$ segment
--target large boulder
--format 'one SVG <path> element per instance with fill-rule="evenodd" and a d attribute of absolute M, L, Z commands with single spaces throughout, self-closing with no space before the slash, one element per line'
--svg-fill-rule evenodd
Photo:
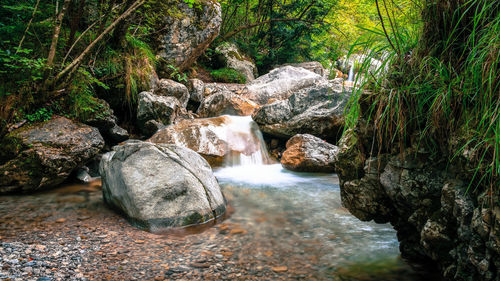
<path fill-rule="evenodd" d="M 182 84 L 169 79 L 161 79 L 154 90 L 154 94 L 159 96 L 172 97 L 176 98 L 179 102 L 180 106 L 184 108 L 186 107 L 189 100 L 190 96 L 188 89 L 185 85 Z"/>
<path fill-rule="evenodd" d="M 30 192 L 55 186 L 63 182 L 77 168 L 81 166 L 98 154 L 104 146 L 104 140 L 97 129 L 83 124 L 77 123 L 63 117 L 57 117 L 48 121 L 25 126 L 11 132 L 3 138 L 1 145 L 2 149 L 0 153 L 0 193 L 15 192 Z"/>
<path fill-rule="evenodd" d="M 325 84 L 326 80 L 322 76 L 300 67 L 285 66 L 273 70 L 267 74 L 260 77 L 247 84 L 247 85 L 243 94 L 245 98 L 249 99 L 259 104 L 266 104 L 271 101 L 275 100 L 286 99 L 293 93 L 298 90 L 315 85 L 321 82 Z"/>
<path fill-rule="evenodd" d="M 250 58 L 244 56 L 239 50 L 237 46 L 233 43 L 228 43 L 226 42 L 217 47 L 216 50 L 220 55 L 220 59 L 225 67 L 232 69 L 237 71 L 245 76 L 247 82 L 253 81 L 258 75 L 257 68 Z"/>
<path fill-rule="evenodd" d="M 182 120 L 174 125 L 169 126 L 160 130 L 147 141 L 155 143 L 163 143 L 174 144 L 192 149 L 200 154 L 209 162 L 213 165 L 219 165 L 223 163 L 225 157 L 233 155 L 244 155 L 250 157 L 266 157 L 260 138 L 260 133 L 256 124 L 252 121 L 250 117 L 241 117 L 224 115 L 219 117 L 200 119 Z"/>
<path fill-rule="evenodd" d="M 197 153 L 189 149 L 173 145 L 147 143 L 149 142 L 132 141 L 119 146 L 115 146 L 112 151 L 103 156 L 99 168 L 102 180 L 104 200 L 108 204 L 124 214 L 132 223 L 141 228 L 152 231 L 157 231 L 167 227 L 178 227 L 204 223 L 222 215 L 226 209 L 226 201 L 208 163 Z"/>
<path fill-rule="evenodd" d="M 259 125 L 262 131 L 271 135 L 282 138 L 289 138 L 297 134 L 311 134 L 333 142 L 339 138 L 343 129 L 344 121 L 343 113 L 352 89 L 346 88 L 338 81 L 329 81 L 295 91 L 287 100 L 279 100 L 263 106 L 253 114 L 253 118 Z"/>
<path fill-rule="evenodd" d="M 292 63 L 283 65 L 281 66 L 287 66 L 287 65 L 296 67 L 300 67 L 315 73 L 327 79 L 329 75 L 329 71 L 323 67 L 321 63 L 316 61 L 311 61 L 313 62 Z"/>
<path fill-rule="evenodd" d="M 161 123 L 166 125 L 171 124 L 176 117 L 180 109 L 180 105 L 178 100 L 174 97 L 170 96 L 162 96 L 156 95 L 150 92 L 141 92 L 138 96 L 137 121 L 140 129 L 145 133 L 146 133 L 145 129 L 149 126 L 145 126 L 149 120 L 154 120 Z"/>
<path fill-rule="evenodd" d="M 286 149 L 281 158 L 281 163 L 284 168 L 294 171 L 303 172 L 334 172 L 335 168 L 336 157 L 339 151 L 338 147 L 312 135 L 306 134 L 298 134 L 286 142 Z"/>
<path fill-rule="evenodd" d="M 197 112 L 200 117 L 214 117 L 226 114 L 228 115 L 247 116 L 252 115 L 255 110 L 258 106 L 257 104 L 249 100 L 242 97 L 242 96 L 226 90 L 227 91 L 221 91 L 211 95 L 204 99 L 199 108 Z"/>
<path fill-rule="evenodd" d="M 162 32 L 159 37 L 159 44 L 158 55 L 168 63 L 177 66 L 181 72 L 190 67 L 196 60 L 206 49 L 214 39 L 218 36 L 220 27 L 222 21 L 220 4 L 216 1 L 203 0 L 198 2 L 190 7 L 188 4 L 181 2 L 176 5 L 180 13 L 176 13 L 166 16 L 164 27 L 160 29 Z"/>

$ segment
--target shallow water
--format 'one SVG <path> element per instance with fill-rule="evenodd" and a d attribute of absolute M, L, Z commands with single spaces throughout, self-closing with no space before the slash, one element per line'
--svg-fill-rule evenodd
<path fill-rule="evenodd" d="M 400 274 L 392 277 L 384 276 L 361 277 L 357 275 L 348 280 L 385 280 L 395 278 L 394 280 L 421 280 L 410 269 L 399 260 L 399 252 L 396 231 L 388 224 L 377 224 L 373 222 L 362 222 L 350 214 L 341 204 L 338 177 L 334 174 L 295 173 L 282 168 L 280 164 L 229 167 L 216 169 L 215 174 L 235 211 L 232 219 L 246 225 L 256 222 L 252 226 L 252 231 L 264 239 L 272 239 L 284 249 L 289 249 L 291 255 L 305 257 L 312 254 L 320 272 L 325 275 L 336 274 L 332 272 L 343 271 L 345 276 L 349 276 L 347 268 L 354 268 L 362 263 L 366 269 L 372 265 L 378 270 L 384 271 L 384 268 L 392 273 L 402 270 Z M 364 272 L 369 276 L 374 274 Z"/>

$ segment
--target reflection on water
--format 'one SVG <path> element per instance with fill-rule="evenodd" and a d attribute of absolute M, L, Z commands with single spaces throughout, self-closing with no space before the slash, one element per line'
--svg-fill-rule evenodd
<path fill-rule="evenodd" d="M 273 239 L 285 250 L 289 249 L 291 255 L 305 255 L 314 254 L 317 258 L 316 263 L 322 266 L 323 275 L 342 273 L 346 280 L 385 280 L 383 279 L 371 279 L 372 272 L 359 273 L 362 275 L 352 275 L 350 268 L 360 264 L 370 265 L 381 273 L 388 270 L 384 276 L 390 279 L 389 275 L 400 272 L 395 280 L 419 280 L 415 274 L 407 274 L 412 271 L 398 259 L 399 255 L 398 243 L 395 230 L 389 225 L 383 225 L 370 222 L 361 222 L 341 206 L 340 192 L 337 175 L 331 174 L 318 174 L 296 173 L 282 169 L 280 164 L 268 165 L 238 166 L 218 169 L 214 172 L 235 210 L 232 220 L 252 225 L 252 231 L 264 239 Z"/>

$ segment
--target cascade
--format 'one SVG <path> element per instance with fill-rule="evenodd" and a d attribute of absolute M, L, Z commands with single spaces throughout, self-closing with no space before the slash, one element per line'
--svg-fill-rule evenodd
<path fill-rule="evenodd" d="M 226 133 L 225 131 L 226 140 L 232 151 L 229 155 L 227 155 L 224 162 L 225 166 L 237 166 L 260 165 L 269 164 L 272 162 L 269 156 L 265 142 L 264 142 L 262 134 L 257 125 L 252 119 L 251 116 L 225 116 L 228 120 L 225 127 Z"/>
<path fill-rule="evenodd" d="M 351 65 L 349 72 L 347 81 L 350 82 L 352 82 L 354 79 L 354 65 L 355 64 Z"/>

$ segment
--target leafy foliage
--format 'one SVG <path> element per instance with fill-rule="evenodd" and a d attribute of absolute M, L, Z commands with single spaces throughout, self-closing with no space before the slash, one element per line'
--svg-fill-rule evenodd
<path fill-rule="evenodd" d="M 422 20 L 413 26 L 399 24 L 394 18 L 382 17 L 386 24 L 386 29 L 381 28 L 370 30 L 368 37 L 375 39 L 375 43 L 365 45 L 368 54 L 367 61 L 383 53 L 386 59 L 386 65 L 382 66 L 375 75 L 370 74 L 366 66 L 362 71 L 367 79 L 358 81 L 361 87 L 377 94 L 363 94 L 360 89 L 354 96 L 349 107 L 347 119 L 350 127 L 356 126 L 360 116 L 374 124 L 376 132 L 376 150 L 381 151 L 388 150 L 396 144 L 402 149 L 414 145 L 438 155 L 444 156 L 448 161 L 462 165 L 467 171 L 467 175 L 462 175 L 470 181 L 470 187 L 480 187 L 492 189 L 499 187 L 500 165 L 500 71 L 500 39 L 498 35 L 500 31 L 500 11 L 493 1 L 472 0 L 474 1 L 458 1 L 451 5 L 446 5 L 441 1 L 424 1 L 414 8 L 422 11 Z M 392 27 L 389 20 L 393 20 Z"/>
<path fill-rule="evenodd" d="M 213 78 L 218 82 L 229 83 L 234 83 L 245 84 L 246 82 L 246 78 L 244 75 L 237 71 L 233 69 L 227 68 L 222 68 L 220 69 L 211 71 L 210 73 Z"/>

